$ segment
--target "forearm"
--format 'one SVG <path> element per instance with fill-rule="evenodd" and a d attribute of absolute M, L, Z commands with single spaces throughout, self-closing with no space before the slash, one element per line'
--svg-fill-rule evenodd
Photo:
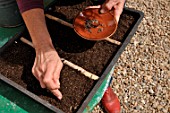
<path fill-rule="evenodd" d="M 44 12 L 43 9 L 37 8 L 35 8 L 24 12 L 23 14 L 22 12 L 22 16 L 24 20 L 29 32 L 33 42 L 33 44 L 36 50 L 42 49 L 47 51 L 49 49 L 53 48 L 51 39 L 49 34 L 47 28 L 45 20 Z"/>
<path fill-rule="evenodd" d="M 18 5 L 24 21 L 31 36 L 35 49 L 38 50 L 40 49 L 45 51 L 45 50 L 53 47 L 52 44 L 51 39 L 46 26 L 44 13 L 43 6 L 43 0 L 17 0 Z"/>
<path fill-rule="evenodd" d="M 52 44 L 52 42 L 49 34 L 47 28 L 45 20 L 44 11 L 42 7 L 42 0 L 18 0 L 18 5 L 22 14 L 23 20 L 24 20 L 29 32 L 33 42 L 34 47 L 36 51 L 36 55 L 34 63 L 32 70 L 32 72 L 37 79 L 39 81 L 42 88 L 46 88 L 50 90 L 54 95 L 60 99 L 62 98 L 62 95 L 60 91 L 59 92 L 60 84 L 59 79 L 61 70 L 63 65 L 59 57 Z M 29 4 L 29 5 L 27 4 L 28 2 Z"/>

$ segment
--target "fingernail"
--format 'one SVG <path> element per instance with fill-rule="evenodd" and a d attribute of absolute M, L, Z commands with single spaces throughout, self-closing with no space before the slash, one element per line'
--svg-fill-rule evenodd
<path fill-rule="evenodd" d="M 58 96 L 58 99 L 61 100 L 63 98 L 60 96 Z"/>
<path fill-rule="evenodd" d="M 102 9 L 101 8 L 100 13 L 105 13 L 105 11 L 106 10 Z"/>
<path fill-rule="evenodd" d="M 57 84 L 60 85 L 60 81 L 58 80 L 57 79 Z"/>
<path fill-rule="evenodd" d="M 58 80 L 57 83 L 58 88 L 60 88 L 60 82 Z"/>
<path fill-rule="evenodd" d="M 40 84 L 41 88 L 46 88 L 45 84 L 41 83 Z"/>

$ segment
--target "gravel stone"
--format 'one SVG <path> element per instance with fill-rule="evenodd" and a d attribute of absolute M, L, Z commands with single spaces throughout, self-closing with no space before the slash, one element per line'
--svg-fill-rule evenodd
<path fill-rule="evenodd" d="M 120 101 L 121 105 L 121 113 L 170 113 L 170 12 L 169 14 L 170 8 L 170 1 L 168 0 L 127 0 L 126 3 L 126 7 L 136 9 L 144 12 L 144 17 L 131 41 L 128 45 L 116 64 L 113 76 L 114 78 L 111 84 L 112 89 L 117 95 Z M 103 107 L 100 102 L 93 111 L 93 113 L 104 113 Z"/>

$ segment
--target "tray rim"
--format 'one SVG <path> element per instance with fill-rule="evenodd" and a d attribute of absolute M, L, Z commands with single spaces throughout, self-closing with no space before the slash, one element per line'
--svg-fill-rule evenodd
<path fill-rule="evenodd" d="M 97 90 L 101 85 L 104 80 L 104 79 L 111 70 L 112 68 L 115 64 L 122 53 L 128 44 L 135 33 L 144 16 L 144 13 L 141 11 L 130 8 L 124 8 L 125 11 L 127 11 L 138 14 L 139 16 L 138 20 L 136 22 L 132 28 L 131 29 L 129 33 L 124 41 L 121 46 L 116 53 L 109 64 L 106 68 L 102 75 L 93 88 L 84 101 L 79 108 L 77 112 L 78 113 L 82 113 L 92 98 Z"/>
<path fill-rule="evenodd" d="M 24 88 L 20 85 L 13 81 L 7 78 L 0 73 L 0 80 L 1 80 L 11 86 L 25 95 L 31 98 L 42 105 L 46 107 L 54 112 L 59 113 L 65 113 L 63 111 L 56 107 L 52 105 L 46 101 L 42 99 L 33 93 Z"/>
<path fill-rule="evenodd" d="M 137 29 L 138 26 L 142 20 L 144 16 L 144 13 L 141 11 L 134 9 L 125 7 L 124 10 L 127 11 L 138 14 L 139 16 L 138 20 L 136 22 L 132 28 L 131 29 L 126 38 L 119 49 L 118 50 L 114 56 L 111 61 L 106 67 L 105 71 L 103 73 L 100 78 L 94 86 L 88 95 L 85 99 L 83 103 L 82 103 L 77 111 L 77 113 L 82 113 L 87 106 L 88 104 L 95 94 L 95 93 L 97 90 L 101 85 L 105 78 L 111 70 L 117 61 L 121 54 L 124 50 L 128 44 L 135 33 Z M 15 88 L 28 96 L 41 104 L 48 108 L 57 113 L 64 113 L 63 111 L 56 107 L 44 100 L 39 97 L 33 93 L 27 90 L 20 85 L 9 79 L 5 77 L 0 73 L 0 80 L 2 80 L 11 86 Z M 6 44 L 0 48 L 0 55 L 2 51 L 7 48 L 7 46 L 11 45 L 16 39 L 18 39 L 25 30 L 24 28 L 24 30 L 20 32 L 21 33 L 15 35 L 13 39 Z"/>

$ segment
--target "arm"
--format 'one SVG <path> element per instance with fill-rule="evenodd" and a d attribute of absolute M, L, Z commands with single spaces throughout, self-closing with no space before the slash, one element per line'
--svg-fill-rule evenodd
<path fill-rule="evenodd" d="M 25 0 L 18 0 L 18 5 L 22 14 L 23 19 L 27 27 L 31 37 L 36 53 L 36 57 L 34 63 L 34 67 L 33 65 L 32 71 L 34 75 L 39 81 L 42 88 L 47 88 L 56 96 L 60 99 L 62 98 L 62 95 L 60 91 L 59 92 L 60 84 L 59 80 L 60 72 L 61 70 L 63 65 L 57 53 L 54 48 L 49 34 L 47 28 L 45 21 L 44 11 L 39 3 L 36 8 L 36 6 L 32 5 L 35 7 L 30 7 L 26 6 Z M 28 0 L 32 2 L 37 1 L 41 1 L 39 0 Z M 24 7 L 25 9 L 21 8 Z"/>

